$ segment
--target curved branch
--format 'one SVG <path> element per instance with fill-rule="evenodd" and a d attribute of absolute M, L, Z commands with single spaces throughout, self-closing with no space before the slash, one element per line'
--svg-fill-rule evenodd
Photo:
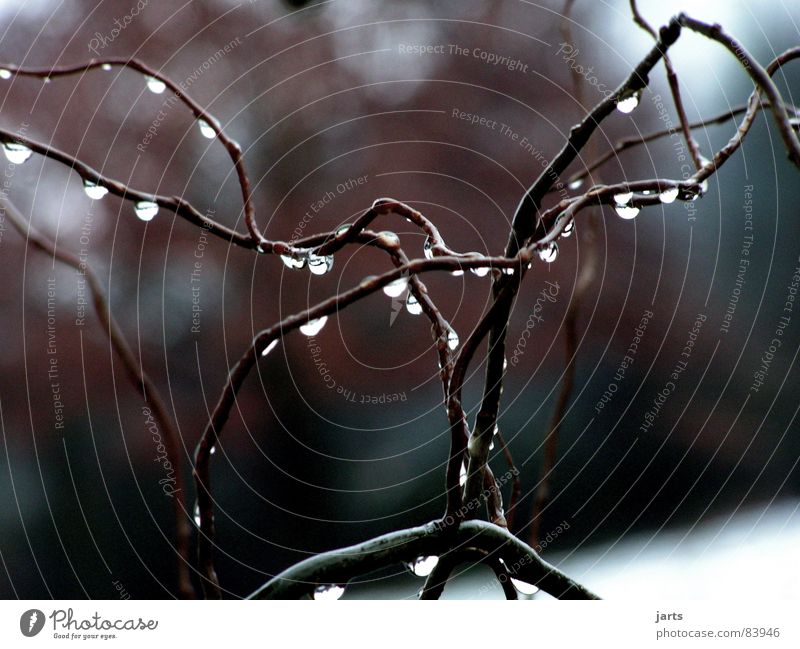
<path fill-rule="evenodd" d="M 175 471 L 175 488 L 172 494 L 176 537 L 178 584 L 179 594 L 185 598 L 194 598 L 194 593 L 189 574 L 189 548 L 191 532 L 186 506 L 185 486 L 180 451 L 178 443 L 179 435 L 173 424 L 166 407 L 155 384 L 140 367 L 121 329 L 113 317 L 100 281 L 93 269 L 76 255 L 56 245 L 54 241 L 34 227 L 19 211 L 4 193 L 0 193 L 6 217 L 17 231 L 26 239 L 26 243 L 82 273 L 85 277 L 92 294 L 95 311 L 105 333 L 123 364 L 131 382 L 147 404 L 152 406 L 155 418 L 163 431 L 168 459 Z"/>
<path fill-rule="evenodd" d="M 543 560 L 534 550 L 504 529 L 483 521 L 464 521 L 455 532 L 449 527 L 433 522 L 423 526 L 392 532 L 359 544 L 313 556 L 296 564 L 274 577 L 248 597 L 248 599 L 293 599 L 308 596 L 317 585 L 345 584 L 352 578 L 400 563 L 413 561 L 420 556 L 434 555 L 438 556 L 464 548 L 476 548 L 486 554 L 503 560 L 510 573 L 560 599 L 600 599 L 595 594 Z"/>

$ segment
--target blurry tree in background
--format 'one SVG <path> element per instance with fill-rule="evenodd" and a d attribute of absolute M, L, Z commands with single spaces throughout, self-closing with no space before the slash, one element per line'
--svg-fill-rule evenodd
<path fill-rule="evenodd" d="M 711 515 L 797 497 L 796 387 L 798 254 L 796 248 L 800 115 L 795 107 L 798 10 L 757 11 L 762 2 L 707 3 L 701 11 L 658 2 L 305 2 L 191 3 L 86 4 L 82 12 L 32 0 L 19 9 L 2 6 L 0 135 L 6 158 L 0 207 L 0 245 L 7 272 L 0 325 L 6 345 L 0 389 L 4 457 L 0 594 L 9 597 L 307 597 L 380 596 L 384 582 L 395 596 L 437 597 L 464 566 L 483 564 L 495 574 L 464 596 L 549 594 L 561 598 L 595 598 L 588 581 L 572 579 L 539 556 L 674 525 L 694 526 Z"/>

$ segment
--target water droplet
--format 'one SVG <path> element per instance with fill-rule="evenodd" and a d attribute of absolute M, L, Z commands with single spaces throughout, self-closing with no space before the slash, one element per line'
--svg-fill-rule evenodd
<path fill-rule="evenodd" d="M 214 139 L 216 136 L 216 132 L 206 121 L 202 119 L 198 119 L 197 122 L 201 133 L 205 138 L 210 139 Z"/>
<path fill-rule="evenodd" d="M 210 455 L 212 455 L 216 454 L 216 447 L 214 446 L 212 446 L 209 452 Z"/>
<path fill-rule="evenodd" d="M 515 578 L 511 578 L 511 581 L 514 587 L 522 594 L 528 596 L 533 596 L 540 589 L 536 586 L 531 584 Z"/>
<path fill-rule="evenodd" d="M 460 344 L 460 340 L 457 333 L 453 329 L 449 329 L 447 336 L 447 340 L 448 346 L 451 350 L 455 350 L 458 346 Z"/>
<path fill-rule="evenodd" d="M 547 263 L 551 263 L 555 261 L 558 255 L 558 245 L 554 242 L 550 242 L 543 247 L 539 252 L 539 255 L 542 260 Z"/>
<path fill-rule="evenodd" d="M 314 600 L 327 601 L 334 601 L 341 598 L 345 590 L 343 586 L 337 585 L 324 585 L 315 588 L 313 596 Z"/>
<path fill-rule="evenodd" d="M 562 237 L 567 238 L 571 236 L 574 231 L 575 225 L 574 220 L 570 219 L 566 224 L 563 229 L 561 235 Z"/>
<path fill-rule="evenodd" d="M 406 300 L 406 308 L 409 313 L 413 315 L 420 315 L 423 311 L 422 307 L 416 297 L 413 293 L 409 293 Z"/>
<path fill-rule="evenodd" d="M 451 272 L 451 275 L 456 277 L 465 275 L 464 274 L 464 271 L 460 269 L 459 270 L 455 270 Z"/>
<path fill-rule="evenodd" d="M 649 195 L 651 194 L 651 190 L 647 189 L 644 190 L 643 189 L 641 193 L 644 195 Z"/>
<path fill-rule="evenodd" d="M 336 238 L 342 238 L 349 230 L 351 226 L 350 224 L 344 224 L 337 229 L 335 233 Z"/>
<path fill-rule="evenodd" d="M 14 164 L 21 164 L 28 160 L 32 154 L 32 151 L 26 146 L 18 142 L 4 142 L 3 145 L 4 154 L 9 161 Z"/>
<path fill-rule="evenodd" d="M 580 188 L 583 184 L 584 180 L 582 178 L 578 178 L 568 184 L 568 188 L 571 190 L 576 190 Z"/>
<path fill-rule="evenodd" d="M 276 339 L 270 342 L 264 349 L 261 353 L 261 356 L 264 357 L 268 355 L 277 345 L 278 344 L 278 340 L 276 337 Z"/>
<path fill-rule="evenodd" d="M 0 69 L 0 79 L 7 80 L 11 78 L 12 74 L 9 70 L 5 69 Z"/>
<path fill-rule="evenodd" d="M 389 231 L 383 231 L 378 234 L 378 238 L 380 239 L 381 245 L 391 247 L 396 247 L 400 245 L 400 240 L 396 233 Z"/>
<path fill-rule="evenodd" d="M 83 184 L 86 195 L 93 200 L 97 200 L 101 199 L 108 193 L 108 189 L 93 182 L 88 180 L 84 180 Z"/>
<path fill-rule="evenodd" d="M 112 68 L 111 64 L 105 63 L 106 64 L 102 64 L 101 69 L 105 71 L 110 71 Z"/>
<path fill-rule="evenodd" d="M 166 88 L 166 84 L 162 81 L 154 77 L 147 77 L 147 86 L 150 91 L 155 94 L 159 94 L 163 93 Z"/>
<path fill-rule="evenodd" d="M 510 267 L 506 268 L 502 268 L 501 272 L 506 275 L 513 275 L 515 271 L 515 269 Z"/>
<path fill-rule="evenodd" d="M 295 270 L 304 268 L 306 264 L 306 258 L 301 258 L 297 259 L 291 256 L 287 255 L 281 255 L 280 257 L 284 264 L 289 268 Z"/>
<path fill-rule="evenodd" d="M 134 209 L 136 216 L 143 221 L 151 221 L 156 215 L 159 208 L 156 202 L 148 201 L 140 201 L 135 204 Z"/>
<path fill-rule="evenodd" d="M 325 325 L 328 319 L 327 315 L 317 319 L 310 320 L 299 328 L 301 332 L 305 335 L 310 336 L 314 336 L 318 334 L 322 329 Z"/>
<path fill-rule="evenodd" d="M 193 516 L 195 524 L 199 527 L 201 526 L 201 519 L 199 505 L 195 505 Z"/>
<path fill-rule="evenodd" d="M 420 556 L 408 565 L 409 570 L 415 575 L 419 577 L 427 577 L 433 570 L 439 560 L 437 556 Z"/>
<path fill-rule="evenodd" d="M 43 78 L 43 83 L 45 83 L 46 84 L 51 82 L 51 78 L 48 76 Z"/>
<path fill-rule="evenodd" d="M 627 220 L 632 219 L 636 217 L 640 211 L 638 207 L 619 205 L 615 208 L 618 215 L 622 218 Z"/>
<path fill-rule="evenodd" d="M 675 187 L 673 188 L 667 189 L 659 194 L 659 200 L 664 204 L 668 204 L 673 203 L 676 199 L 679 193 L 679 187 Z"/>
<path fill-rule="evenodd" d="M 624 205 L 628 204 L 634 194 L 631 192 L 625 192 L 614 195 L 614 200 L 617 205 Z"/>
<path fill-rule="evenodd" d="M 708 183 L 708 179 L 704 179 L 700 184 L 700 195 L 704 195 L 708 190 L 709 185 Z"/>
<path fill-rule="evenodd" d="M 491 268 L 487 267 L 478 267 L 472 268 L 469 271 L 479 277 L 484 277 L 489 274 Z"/>
<path fill-rule="evenodd" d="M 407 287 L 408 281 L 407 277 L 402 277 L 397 279 L 383 287 L 384 294 L 392 298 L 396 298 L 403 294 Z"/>
<path fill-rule="evenodd" d="M 310 254 L 307 261 L 310 272 L 315 275 L 324 275 L 332 269 L 333 265 L 333 256 L 321 256 Z"/>
<path fill-rule="evenodd" d="M 467 478 L 467 470 L 463 463 L 462 463 L 460 471 L 459 482 L 462 487 L 466 484 Z"/>
<path fill-rule="evenodd" d="M 617 110 L 624 114 L 629 114 L 638 106 L 639 102 L 639 93 L 636 93 L 617 101 L 616 106 Z"/>
<path fill-rule="evenodd" d="M 433 259 L 433 253 L 432 249 L 433 243 L 429 236 L 425 242 L 423 248 L 424 255 L 426 259 Z"/>

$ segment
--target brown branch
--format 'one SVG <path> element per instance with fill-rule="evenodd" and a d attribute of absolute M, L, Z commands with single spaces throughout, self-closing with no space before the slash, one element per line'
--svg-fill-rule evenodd
<path fill-rule="evenodd" d="M 50 79 L 84 73 L 88 71 L 106 66 L 118 66 L 130 68 L 164 83 L 192 112 L 196 119 L 201 119 L 214 131 L 215 136 L 226 149 L 236 170 L 243 201 L 245 220 L 253 245 L 258 245 L 269 250 L 271 243 L 265 239 L 258 228 L 252 196 L 251 185 L 246 169 L 241 146 L 226 134 L 218 120 L 184 92 L 181 87 L 159 71 L 153 69 L 137 59 L 117 58 L 106 58 L 104 59 L 91 59 L 84 63 L 68 66 L 45 68 L 30 68 L 0 64 L 2 68 L 19 76 L 26 76 L 45 79 Z"/>
<path fill-rule="evenodd" d="M 185 487 L 179 444 L 179 436 L 168 414 L 167 408 L 155 384 L 141 368 L 122 331 L 112 314 L 100 281 L 93 269 L 76 255 L 57 245 L 52 239 L 34 227 L 30 220 L 26 219 L 4 193 L 0 193 L 6 217 L 30 246 L 83 273 L 92 294 L 95 311 L 104 331 L 121 361 L 131 382 L 147 404 L 152 407 L 155 418 L 163 431 L 167 456 L 175 471 L 175 488 L 172 494 L 177 556 L 178 591 L 183 598 L 194 598 L 194 593 L 189 574 L 189 548 L 191 532 L 186 504 Z"/>

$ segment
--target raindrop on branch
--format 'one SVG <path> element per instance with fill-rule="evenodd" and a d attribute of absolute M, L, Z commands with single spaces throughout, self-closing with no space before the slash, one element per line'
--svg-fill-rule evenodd
<path fill-rule="evenodd" d="M 333 256 L 321 256 L 310 254 L 307 261 L 310 272 L 315 275 L 324 275 L 332 269 L 333 265 Z"/>
<path fill-rule="evenodd" d="M 261 353 L 261 356 L 264 357 L 268 355 L 277 345 L 278 344 L 278 340 L 276 337 L 276 339 L 269 343 L 264 349 Z"/>
<path fill-rule="evenodd" d="M 156 202 L 149 201 L 140 201 L 135 203 L 134 210 L 137 217 L 141 220 L 146 222 L 152 220 L 156 215 L 159 208 Z"/>
<path fill-rule="evenodd" d="M 619 205 L 615 208 L 618 215 L 622 218 L 628 220 L 635 218 L 641 210 L 637 207 L 623 205 Z"/>
<path fill-rule="evenodd" d="M 18 142 L 4 142 L 3 145 L 4 154 L 9 161 L 14 164 L 21 164 L 28 160 L 32 154 L 31 149 L 24 145 Z"/>
<path fill-rule="evenodd" d="M 402 277 L 397 279 L 383 287 L 384 294 L 392 298 L 400 297 L 406 289 L 408 284 L 408 278 Z"/>
<path fill-rule="evenodd" d="M 539 252 L 540 259 L 547 263 L 552 263 L 557 259 L 558 253 L 558 245 L 554 242 L 550 242 L 543 247 Z"/>
<path fill-rule="evenodd" d="M 147 77 L 147 86 L 150 91 L 155 94 L 159 94 L 163 93 L 166 88 L 166 84 L 162 81 L 154 77 Z"/>
<path fill-rule="evenodd" d="M 327 315 L 320 318 L 311 320 L 299 328 L 301 333 L 307 336 L 315 336 L 320 332 L 325 325 L 328 319 Z"/>
<path fill-rule="evenodd" d="M 105 71 L 110 71 L 112 68 L 111 64 L 107 63 L 105 63 L 101 65 L 101 69 Z"/>
<path fill-rule="evenodd" d="M 567 238 L 571 236 L 574 231 L 575 225 L 574 220 L 570 219 L 566 224 L 563 229 L 561 235 L 563 238 Z"/>
<path fill-rule="evenodd" d="M 206 121 L 202 119 L 198 119 L 197 122 L 201 133 L 205 138 L 210 139 L 214 139 L 216 136 L 216 132 Z"/>
<path fill-rule="evenodd" d="M 529 596 L 533 595 L 540 590 L 537 586 L 515 578 L 511 578 L 511 581 L 516 590 L 523 595 Z"/>
<path fill-rule="evenodd" d="M 85 179 L 83 183 L 84 191 L 89 198 L 93 200 L 98 200 L 103 198 L 108 192 L 107 188 Z"/>
<path fill-rule="evenodd" d="M 383 246 L 394 248 L 400 245 L 400 240 L 396 233 L 389 231 L 383 231 L 378 234 L 378 238 Z"/>
<path fill-rule="evenodd" d="M 337 585 L 324 585 L 315 588 L 313 596 L 314 600 L 327 601 L 334 601 L 341 598 L 345 590 L 343 586 Z"/>
<path fill-rule="evenodd" d="M 438 556 L 420 556 L 408 565 L 409 570 L 415 575 L 419 577 L 428 577 L 438 563 Z"/>
<path fill-rule="evenodd" d="M 337 228 L 337 229 L 335 233 L 336 238 L 342 238 L 349 230 L 351 226 L 350 224 L 345 224 Z"/>
<path fill-rule="evenodd" d="M 458 269 L 458 270 L 451 271 L 451 275 L 456 277 L 465 275 L 464 274 L 464 272 L 462 269 Z"/>
<path fill-rule="evenodd" d="M 448 346 L 451 350 L 455 350 L 458 346 L 460 344 L 460 340 L 458 335 L 454 329 L 449 329 L 447 336 L 447 340 Z"/>
<path fill-rule="evenodd" d="M 423 311 L 422 307 L 416 297 L 413 293 L 409 293 L 406 300 L 406 308 L 408 312 L 412 315 L 420 315 Z"/>
<path fill-rule="evenodd" d="M 467 470 L 463 463 L 461 465 L 459 478 L 459 482 L 462 487 L 466 484 L 467 480 Z"/>
<path fill-rule="evenodd" d="M 279 255 L 285 266 L 293 270 L 301 269 L 305 267 L 306 263 L 306 259 L 304 258 L 297 259 L 291 256 L 287 255 Z"/>
<path fill-rule="evenodd" d="M 5 80 L 6 80 L 10 79 L 12 75 L 11 71 L 10 71 L 6 69 L 0 69 L 0 79 Z"/>
<path fill-rule="evenodd" d="M 616 106 L 617 110 L 624 114 L 629 114 L 639 105 L 639 101 L 640 97 L 639 93 L 635 93 L 617 101 Z"/>
<path fill-rule="evenodd" d="M 425 242 L 423 248 L 424 255 L 426 259 L 433 259 L 433 253 L 432 248 L 433 244 L 431 238 L 427 237 Z"/>
<path fill-rule="evenodd" d="M 568 189 L 573 190 L 573 191 L 578 189 L 582 186 L 584 182 L 582 178 L 578 178 L 568 184 Z"/>
<path fill-rule="evenodd" d="M 617 205 L 625 205 L 629 203 L 633 196 L 633 192 L 623 192 L 625 193 L 620 193 L 613 196 L 614 200 Z"/>
<path fill-rule="evenodd" d="M 678 186 L 673 188 L 667 189 L 659 194 L 659 200 L 664 204 L 669 204 L 674 202 L 678 196 L 679 192 Z"/>
<path fill-rule="evenodd" d="M 200 510 L 199 505 L 195 505 L 194 512 L 193 516 L 195 524 L 199 527 L 201 526 L 201 521 Z"/>

